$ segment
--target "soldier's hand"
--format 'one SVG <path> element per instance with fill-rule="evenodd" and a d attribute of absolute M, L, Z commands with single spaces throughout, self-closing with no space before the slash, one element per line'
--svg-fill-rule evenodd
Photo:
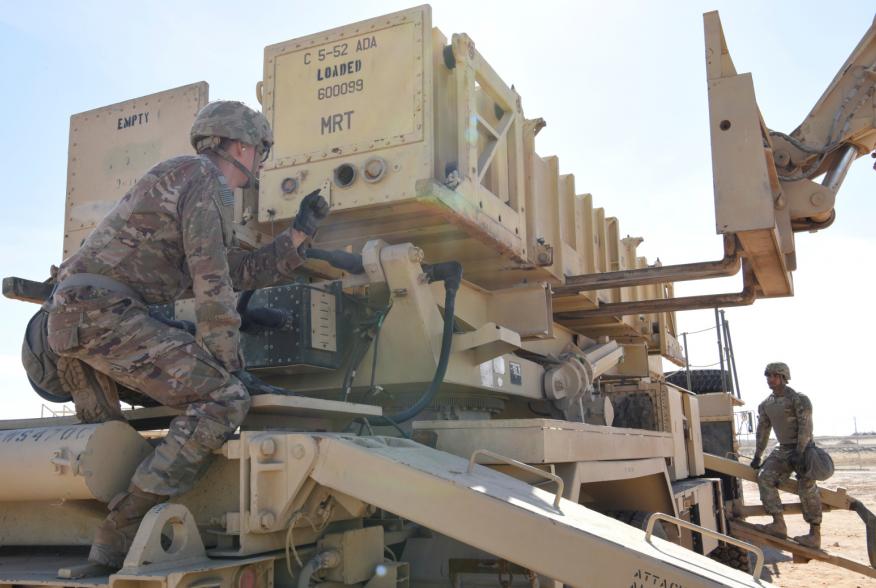
<path fill-rule="evenodd" d="M 304 197 L 300 204 L 298 212 L 293 222 L 293 228 L 311 237 L 314 236 L 321 222 L 325 219 L 329 212 L 330 208 L 328 202 L 321 196 L 319 188 Z"/>
<path fill-rule="evenodd" d="M 755 456 L 752 460 L 750 464 L 751 468 L 757 470 L 761 467 L 762 464 L 760 456 Z"/>

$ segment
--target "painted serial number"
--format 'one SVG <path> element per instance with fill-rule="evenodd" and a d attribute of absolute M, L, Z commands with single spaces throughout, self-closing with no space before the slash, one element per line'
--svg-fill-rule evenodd
<path fill-rule="evenodd" d="M 358 79 L 330 85 L 323 87 L 317 89 L 317 100 L 324 100 L 336 97 L 363 91 L 364 87 L 364 79 Z"/>

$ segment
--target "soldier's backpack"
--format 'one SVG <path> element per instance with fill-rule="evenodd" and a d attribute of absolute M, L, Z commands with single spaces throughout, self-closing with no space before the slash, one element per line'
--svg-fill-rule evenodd
<path fill-rule="evenodd" d="M 63 388 L 58 371 L 58 355 L 53 352 L 48 344 L 48 312 L 41 308 L 30 320 L 25 330 L 25 334 L 22 346 L 22 363 L 30 383 L 34 390 L 43 398 L 51 402 L 67 402 L 71 400 L 71 395 Z"/>
<path fill-rule="evenodd" d="M 819 447 L 813 442 L 808 445 L 804 453 L 803 460 L 803 467 L 800 474 L 804 477 L 818 481 L 825 481 L 833 475 L 834 471 L 834 463 L 830 455 L 823 449 Z"/>

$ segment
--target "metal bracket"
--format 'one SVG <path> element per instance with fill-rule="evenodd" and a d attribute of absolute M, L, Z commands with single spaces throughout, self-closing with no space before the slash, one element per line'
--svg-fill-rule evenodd
<path fill-rule="evenodd" d="M 128 573 L 147 565 L 207 560 L 204 546 L 193 516 L 187 508 L 179 504 L 166 503 L 154 507 L 146 514 L 135 536 L 129 552 L 125 559 L 121 573 Z M 162 542 L 162 535 L 171 542 L 166 547 Z"/>

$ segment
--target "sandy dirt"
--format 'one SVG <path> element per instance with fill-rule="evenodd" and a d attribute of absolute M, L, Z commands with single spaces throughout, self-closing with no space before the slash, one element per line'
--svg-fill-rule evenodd
<path fill-rule="evenodd" d="M 820 485 L 835 489 L 841 487 L 846 488 L 849 494 L 862 501 L 871 511 L 876 512 L 876 438 L 862 440 L 851 438 L 839 439 L 818 439 L 818 444 L 830 452 L 837 468 L 833 477 Z M 805 564 L 793 564 L 789 554 L 770 549 L 766 551 L 768 580 L 779 587 L 810 587 L 853 588 L 869 586 L 876 587 L 876 579 L 822 562 L 812 560 Z M 848 511 L 833 511 L 824 513 L 822 528 L 822 549 L 831 554 L 868 564 L 863 523 L 856 513 Z M 787 515 L 789 536 L 801 535 L 808 532 L 808 526 L 802 519 L 802 515 Z M 750 504 L 759 504 L 757 484 L 746 482 L 744 486 L 745 503 Z M 771 519 L 767 517 L 755 517 L 747 520 L 753 523 L 768 523 Z M 795 495 L 783 494 L 783 502 L 798 502 Z"/>

